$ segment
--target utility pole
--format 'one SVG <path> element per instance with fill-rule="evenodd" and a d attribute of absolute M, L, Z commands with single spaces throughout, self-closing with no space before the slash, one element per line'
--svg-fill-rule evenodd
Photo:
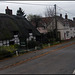
<path fill-rule="evenodd" d="M 57 23 L 56 12 L 56 4 L 54 5 L 55 13 L 55 27 L 56 37 L 56 41 L 57 39 Z"/>

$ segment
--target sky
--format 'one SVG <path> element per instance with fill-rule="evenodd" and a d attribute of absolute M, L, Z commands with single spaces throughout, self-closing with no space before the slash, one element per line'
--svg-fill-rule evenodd
<path fill-rule="evenodd" d="M 23 9 L 26 15 L 33 14 L 33 15 L 37 14 L 38 15 L 45 16 L 46 7 L 47 8 L 49 7 L 54 8 L 55 3 L 57 7 L 56 6 L 57 10 L 57 13 L 59 16 L 60 12 L 63 16 L 64 18 L 66 12 L 68 14 L 68 18 L 71 19 L 74 17 L 75 17 L 75 1 L 0 1 L 0 13 L 5 13 L 5 10 L 8 5 L 9 9 L 12 9 L 14 15 L 16 15 L 16 13 L 20 6 L 22 9 Z M 8 2 L 9 2 L 9 3 L 8 4 Z M 14 2 L 15 2 L 15 3 L 14 4 Z M 25 5 L 25 3 L 26 3 L 26 4 Z M 35 5 L 34 6 L 34 4 L 35 4 Z"/>

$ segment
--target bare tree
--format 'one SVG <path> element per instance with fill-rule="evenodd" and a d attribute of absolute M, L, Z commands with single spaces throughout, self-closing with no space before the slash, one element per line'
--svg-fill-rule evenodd
<path fill-rule="evenodd" d="M 50 7 L 46 7 L 45 16 L 46 17 L 53 17 L 54 15 L 54 8 Z"/>
<path fill-rule="evenodd" d="M 54 27 L 54 23 L 53 20 L 55 13 L 54 12 L 54 8 L 50 7 L 46 7 L 45 14 L 45 16 L 47 20 L 46 25 L 47 27 L 45 28 L 48 28 L 48 31 L 53 31 Z M 51 24 L 51 22 L 52 22 L 52 23 Z"/>
<path fill-rule="evenodd" d="M 32 21 L 33 17 L 32 13 L 31 15 L 30 13 L 28 16 L 27 14 L 27 19 L 28 21 Z"/>
<path fill-rule="evenodd" d="M 45 13 L 45 17 L 48 19 L 46 23 L 46 26 L 48 27 L 46 27 L 49 33 L 48 36 L 50 36 L 50 39 L 53 39 L 51 40 L 53 43 L 54 39 L 54 35 L 55 37 L 54 33 L 55 25 L 54 18 L 55 14 L 54 7 L 53 8 L 51 7 L 46 7 Z"/>

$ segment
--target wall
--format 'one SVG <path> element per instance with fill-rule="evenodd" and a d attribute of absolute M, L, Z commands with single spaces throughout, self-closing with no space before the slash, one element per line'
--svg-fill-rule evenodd
<path fill-rule="evenodd" d="M 70 27 L 65 25 L 65 26 L 60 22 L 58 21 L 57 23 L 58 27 L 57 25 L 58 30 L 61 34 L 61 40 L 66 40 L 71 38 L 71 35 L 74 36 L 70 33 L 74 31 L 70 31 Z"/>
<path fill-rule="evenodd" d="M 4 46 L 2 45 L 6 46 L 9 46 L 9 40 L 2 40 L 4 41 L 0 41 L 0 46 Z"/>
<path fill-rule="evenodd" d="M 75 28 L 73 27 L 71 27 L 70 30 L 70 34 L 71 38 L 75 37 Z"/>

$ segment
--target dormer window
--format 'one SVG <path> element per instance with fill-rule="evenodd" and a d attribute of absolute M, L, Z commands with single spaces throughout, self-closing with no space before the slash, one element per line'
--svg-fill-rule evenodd
<path fill-rule="evenodd" d="M 69 31 L 66 31 L 67 36 L 69 36 Z"/>
<path fill-rule="evenodd" d="M 13 31 L 13 35 L 18 35 L 19 32 L 17 31 Z"/>

